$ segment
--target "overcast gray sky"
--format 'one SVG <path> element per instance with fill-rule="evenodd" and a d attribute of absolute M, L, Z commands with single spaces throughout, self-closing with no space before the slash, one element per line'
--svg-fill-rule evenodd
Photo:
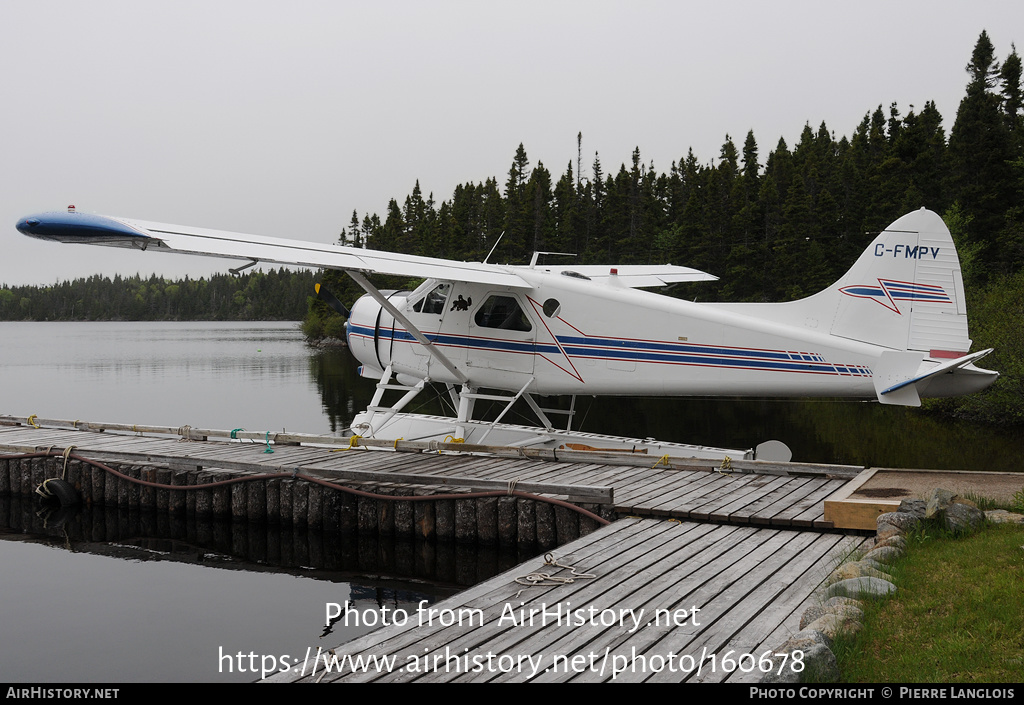
<path fill-rule="evenodd" d="M 715 159 L 727 133 L 739 144 L 753 128 L 763 159 L 783 136 L 792 147 L 806 122 L 848 136 L 867 112 L 896 101 L 902 112 L 934 99 L 950 130 L 968 78 L 964 69 L 981 29 L 987 29 L 1001 60 L 1024 35 L 1024 2 L 1006 1 L 702 2 L 530 0 L 513 2 L 179 1 L 175 3 L 10 1 L 0 4 L 3 111 L 1 115 L 0 284 L 43 284 L 97 273 L 203 275 L 229 267 L 225 261 L 52 244 L 24 238 L 12 227 L 20 216 L 74 204 L 82 211 L 332 243 L 355 211 L 384 214 L 389 198 L 404 199 L 417 181 L 439 201 L 450 198 L 456 184 L 496 176 L 502 185 L 518 144 L 523 143 L 533 167 L 539 160 L 557 175 L 576 159 L 576 134 L 583 133 L 585 176 L 597 151 L 607 174 L 629 160 L 634 147 L 662 173 L 692 149 L 703 164 Z"/>

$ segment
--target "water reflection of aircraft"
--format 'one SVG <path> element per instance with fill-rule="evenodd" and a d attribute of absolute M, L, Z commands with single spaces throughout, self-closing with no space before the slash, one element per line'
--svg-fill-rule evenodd
<path fill-rule="evenodd" d="M 575 395 L 834 397 L 875 399 L 884 404 L 919 405 L 921 397 L 958 396 L 987 388 L 999 375 L 972 365 L 990 350 L 971 353 L 960 264 L 951 235 L 937 214 L 923 209 L 903 216 L 879 234 L 839 282 L 811 297 L 787 303 L 694 303 L 642 290 L 676 283 L 716 279 L 711 275 L 682 266 L 541 265 L 536 254 L 528 267 L 469 263 L 77 213 L 70 210 L 24 217 L 16 226 L 25 235 L 55 241 L 105 245 L 344 270 L 368 293 L 353 304 L 347 326 L 348 345 L 362 364 L 360 374 L 380 380 L 369 408 L 357 416 L 352 429 L 360 435 L 391 439 L 464 439 L 468 443 L 571 448 L 612 447 L 672 454 L 721 456 L 725 451 L 595 436 L 571 431 Z M 452 418 L 401 413 L 429 382 L 445 385 L 455 411 Z M 381 291 L 366 278 L 372 272 L 426 279 L 415 291 Z M 499 423 L 520 398 L 530 407 L 541 424 L 537 428 Z M 506 405 L 495 421 L 479 421 L 473 412 L 481 399 Z M 536 396 L 571 395 L 574 402 L 567 411 L 542 408 Z M 565 430 L 556 430 L 551 415 L 568 414 Z M 396 403 L 384 405 L 384 395 L 392 390 L 401 393 Z"/>

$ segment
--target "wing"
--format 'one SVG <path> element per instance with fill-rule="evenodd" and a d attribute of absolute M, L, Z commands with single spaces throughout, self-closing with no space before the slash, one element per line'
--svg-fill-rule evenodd
<path fill-rule="evenodd" d="M 265 237 L 76 212 L 53 212 L 27 216 L 16 224 L 19 231 L 32 237 L 52 241 L 135 248 L 148 251 L 171 252 L 319 268 L 325 268 L 423 278 L 432 278 L 526 288 L 531 287 L 522 277 L 498 265 L 456 261 L 286 239 Z"/>
<path fill-rule="evenodd" d="M 84 213 L 58 211 L 28 216 L 18 222 L 17 229 L 26 235 L 46 240 L 199 255 L 319 268 L 324 268 L 528 288 L 532 286 L 515 272 L 522 267 L 505 267 L 494 264 L 458 261 L 279 238 L 272 238 L 215 230 Z M 564 268 L 565 273 L 605 284 L 616 283 L 629 287 L 660 287 L 679 282 L 712 281 L 718 277 L 687 267 L 668 265 L 625 265 L 613 268 L 601 265 L 571 265 Z"/>

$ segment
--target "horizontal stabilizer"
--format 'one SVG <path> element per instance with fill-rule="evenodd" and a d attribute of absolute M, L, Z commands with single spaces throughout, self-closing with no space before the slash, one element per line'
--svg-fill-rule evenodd
<path fill-rule="evenodd" d="M 918 365 L 922 357 L 920 353 L 910 352 L 886 352 L 882 354 L 880 362 L 874 376 L 875 387 L 879 402 L 886 404 L 894 404 L 914 406 L 920 406 L 919 385 L 943 374 L 952 373 L 971 364 L 992 352 L 991 348 L 941 363 L 921 374 L 917 374 L 917 366 L 912 358 L 917 358 Z M 905 376 L 904 380 L 893 383 L 894 378 Z M 912 364 L 914 370 L 908 373 Z"/>
<path fill-rule="evenodd" d="M 878 362 L 873 368 L 873 382 L 878 401 L 883 404 L 910 406 L 921 406 L 920 398 L 917 388 L 909 381 L 918 373 L 924 354 L 917 351 L 883 351 Z"/>

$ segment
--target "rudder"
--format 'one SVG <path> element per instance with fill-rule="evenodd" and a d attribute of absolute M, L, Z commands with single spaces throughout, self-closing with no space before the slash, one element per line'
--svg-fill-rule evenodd
<path fill-rule="evenodd" d="M 830 288 L 813 298 L 834 294 L 836 307 L 830 332 L 834 335 L 894 349 L 922 351 L 931 357 L 958 357 L 970 350 L 964 290 L 959 259 L 950 233 L 938 214 L 923 208 L 900 218 L 881 232 L 846 274 Z"/>

